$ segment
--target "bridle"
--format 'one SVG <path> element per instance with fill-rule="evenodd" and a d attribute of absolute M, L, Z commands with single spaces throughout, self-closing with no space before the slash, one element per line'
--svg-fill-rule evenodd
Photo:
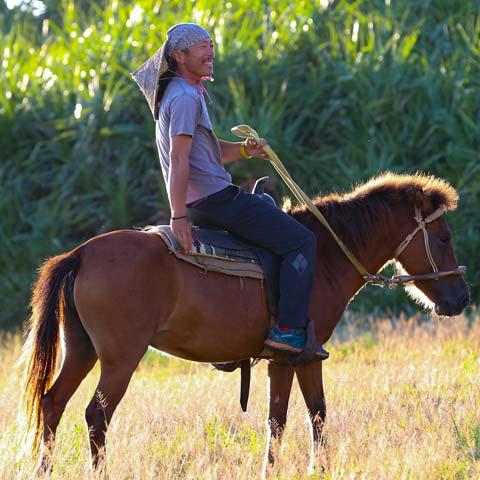
<path fill-rule="evenodd" d="M 410 243 L 418 232 L 422 231 L 424 238 L 425 252 L 432 268 L 432 272 L 428 273 L 412 275 L 397 275 L 390 277 L 386 277 L 380 274 L 374 275 L 362 275 L 367 283 L 372 283 L 378 285 L 386 285 L 393 288 L 400 284 L 412 282 L 418 280 L 437 280 L 444 277 L 451 276 L 456 276 L 463 275 L 466 271 L 466 266 L 459 266 L 452 270 L 443 271 L 439 271 L 432 254 L 429 241 L 426 225 L 441 217 L 447 210 L 446 205 L 442 205 L 431 214 L 423 219 L 419 206 L 415 206 L 415 219 L 417 223 L 417 227 L 402 241 L 395 251 L 393 258 L 398 261 L 398 258 Z"/>
<path fill-rule="evenodd" d="M 415 219 L 418 225 L 412 233 L 408 235 L 395 251 L 394 258 L 398 259 L 399 255 L 402 253 L 412 240 L 418 231 L 422 230 L 424 238 L 425 250 L 433 272 L 437 272 L 439 271 L 431 252 L 426 225 L 440 217 L 447 210 L 444 204 L 442 205 L 430 215 L 424 219 L 418 206 L 415 206 Z"/>

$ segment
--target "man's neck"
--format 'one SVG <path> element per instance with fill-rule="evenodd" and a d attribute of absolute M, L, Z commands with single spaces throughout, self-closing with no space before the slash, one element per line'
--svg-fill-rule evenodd
<path fill-rule="evenodd" d="M 184 79 L 190 84 L 194 86 L 195 85 L 196 85 L 203 80 L 204 80 L 204 78 L 196 76 L 185 70 L 186 69 L 179 68 L 177 72 L 177 76 Z"/>
<path fill-rule="evenodd" d="M 196 88 L 198 93 L 201 95 L 205 94 L 208 99 L 209 103 L 213 103 L 212 102 L 211 98 L 203 84 L 203 80 L 211 80 L 211 77 L 199 77 L 190 75 L 189 72 L 185 72 L 182 68 L 177 71 L 177 77 L 184 79 L 188 84 Z"/>

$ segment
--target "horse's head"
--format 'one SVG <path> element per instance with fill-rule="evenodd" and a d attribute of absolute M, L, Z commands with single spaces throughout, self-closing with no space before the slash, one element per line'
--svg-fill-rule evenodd
<path fill-rule="evenodd" d="M 407 291 L 412 298 L 428 307 L 432 308 L 439 315 L 450 316 L 460 314 L 469 303 L 470 297 L 469 290 L 457 261 L 451 232 L 443 214 L 447 210 L 452 210 L 456 208 L 458 197 L 454 189 L 445 183 L 445 189 L 435 190 L 425 192 L 421 189 L 416 190 L 412 198 L 414 204 L 411 208 L 412 232 L 399 247 L 395 253 L 397 269 L 404 273 L 420 276 L 407 286 Z M 438 273 L 438 275 L 424 276 L 425 273 Z"/>

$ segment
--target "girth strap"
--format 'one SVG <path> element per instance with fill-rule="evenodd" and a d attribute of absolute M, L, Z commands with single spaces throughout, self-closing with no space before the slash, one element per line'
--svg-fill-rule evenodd
<path fill-rule="evenodd" d="M 256 358 L 251 362 L 249 358 L 243 360 L 224 363 L 212 363 L 213 366 L 218 370 L 226 372 L 232 372 L 238 368 L 242 369 L 241 370 L 240 399 L 241 408 L 243 412 L 247 412 L 247 406 L 249 397 L 249 393 L 251 376 L 251 367 L 256 365 L 260 360 L 260 358 Z"/>
<path fill-rule="evenodd" d="M 250 359 L 245 359 L 240 362 L 241 372 L 240 400 L 240 404 L 243 412 L 247 412 L 247 406 L 249 397 L 249 393 L 251 376 L 251 366 Z"/>

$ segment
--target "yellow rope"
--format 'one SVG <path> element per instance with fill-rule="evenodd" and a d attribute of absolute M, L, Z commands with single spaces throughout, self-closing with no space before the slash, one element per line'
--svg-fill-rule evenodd
<path fill-rule="evenodd" d="M 359 272 L 365 280 L 373 278 L 369 273 L 332 229 L 323 215 L 309 198 L 294 181 L 285 167 L 278 157 L 268 144 L 262 148 L 267 154 L 271 163 L 300 203 L 304 203 L 314 215 L 330 233 L 336 241 L 346 256 Z M 248 125 L 239 125 L 231 129 L 232 133 L 242 138 L 251 138 L 260 143 L 260 138 L 257 132 Z"/>

